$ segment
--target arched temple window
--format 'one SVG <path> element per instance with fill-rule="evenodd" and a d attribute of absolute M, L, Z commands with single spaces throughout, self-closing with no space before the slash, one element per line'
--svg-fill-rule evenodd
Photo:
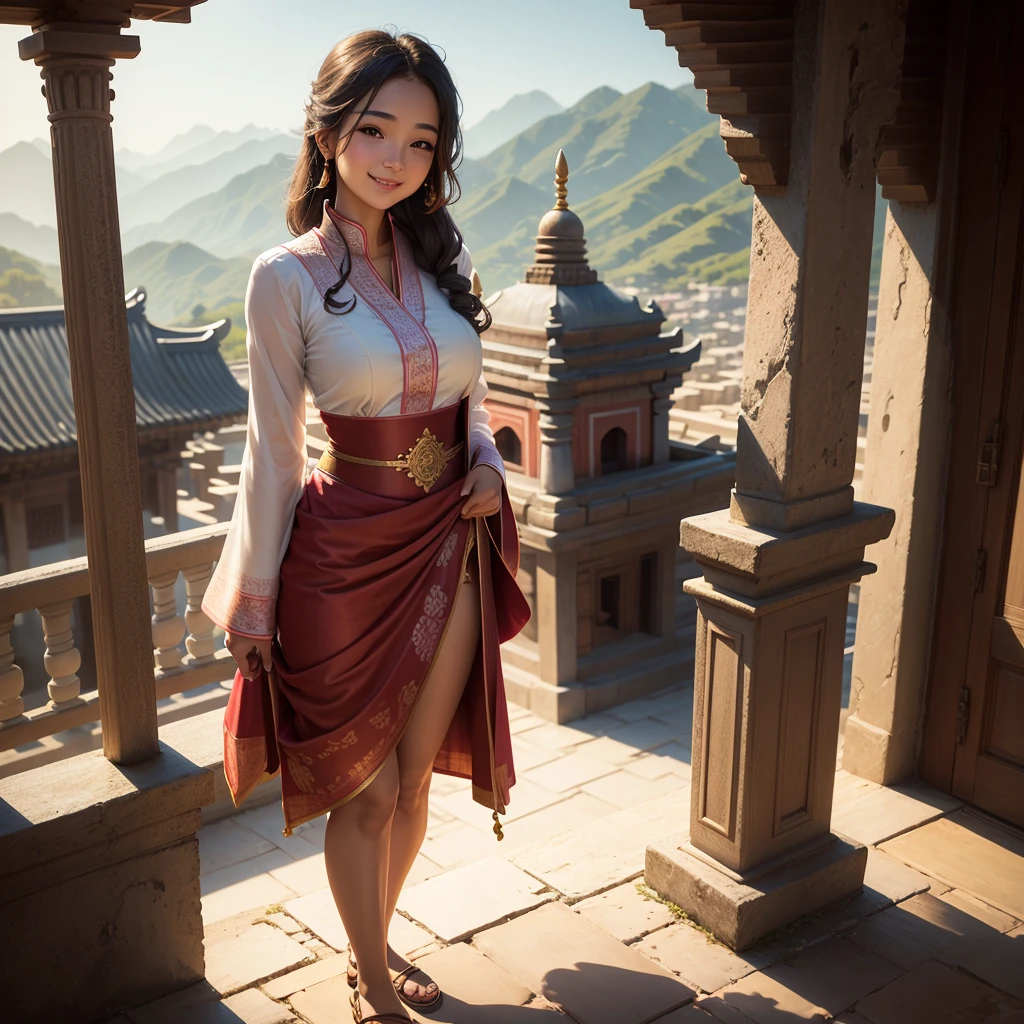
<path fill-rule="evenodd" d="M 613 427 L 602 437 L 600 445 L 600 462 L 602 475 L 628 470 L 630 466 L 627 451 L 628 438 L 626 432 L 620 427 Z"/>
<path fill-rule="evenodd" d="M 520 438 L 512 428 L 506 426 L 498 430 L 495 434 L 495 444 L 498 451 L 504 461 L 522 467 L 522 444 Z"/>

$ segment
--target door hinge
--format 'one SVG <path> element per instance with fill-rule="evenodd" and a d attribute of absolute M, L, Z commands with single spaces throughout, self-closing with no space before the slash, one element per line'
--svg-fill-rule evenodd
<path fill-rule="evenodd" d="M 969 722 L 970 714 L 970 691 L 965 685 L 960 692 L 957 711 L 957 744 L 962 745 L 965 739 Z"/>
<path fill-rule="evenodd" d="M 973 589 L 975 593 L 979 593 L 983 590 L 985 581 L 987 558 L 987 551 L 984 549 L 979 549 L 976 553 L 976 558 L 973 581 Z"/>
<path fill-rule="evenodd" d="M 994 421 L 989 433 L 989 439 L 981 444 L 977 464 L 976 483 L 986 486 L 995 486 L 998 474 L 999 458 L 999 437 L 1000 425 L 999 421 Z"/>

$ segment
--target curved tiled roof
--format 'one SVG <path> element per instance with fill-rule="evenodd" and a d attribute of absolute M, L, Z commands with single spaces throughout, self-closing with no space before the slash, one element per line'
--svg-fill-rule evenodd
<path fill-rule="evenodd" d="M 219 352 L 219 343 L 231 329 L 229 319 L 194 329 L 155 327 L 145 316 L 145 291 L 138 287 L 126 297 L 131 362 L 136 404 L 136 422 L 140 440 L 156 434 L 210 430 L 245 418 L 249 396 L 232 375 Z M 63 306 L 0 310 L 0 469 L 41 456 L 76 451 L 77 442 Z"/>

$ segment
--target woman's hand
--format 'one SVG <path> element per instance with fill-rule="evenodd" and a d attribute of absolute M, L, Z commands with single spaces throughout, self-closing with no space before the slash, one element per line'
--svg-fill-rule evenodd
<path fill-rule="evenodd" d="M 251 679 L 258 675 L 260 668 L 260 661 L 269 670 L 271 663 L 271 640 L 256 639 L 242 635 L 225 633 L 225 647 L 229 650 L 244 678 Z"/>
<path fill-rule="evenodd" d="M 467 474 L 461 492 L 462 496 L 469 495 L 468 499 L 462 509 L 461 516 L 467 518 L 490 515 L 499 512 L 501 505 L 501 494 L 504 481 L 498 470 L 486 464 L 480 464 Z"/>

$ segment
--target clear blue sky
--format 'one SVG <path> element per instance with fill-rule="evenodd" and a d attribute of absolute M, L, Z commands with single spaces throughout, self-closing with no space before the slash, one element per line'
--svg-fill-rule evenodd
<path fill-rule="evenodd" d="M 354 31 L 373 26 L 415 32 L 443 51 L 463 100 L 466 127 L 514 95 L 538 87 L 566 106 L 601 84 L 627 91 L 651 80 L 673 87 L 693 78 L 678 66 L 675 51 L 665 45 L 663 33 L 646 29 L 641 12 L 630 8 L 627 0 L 497 0 L 392 0 L 360 4 L 347 0 L 210 0 L 193 10 L 191 26 L 134 22 L 133 29 L 143 40 L 140 56 L 114 65 L 114 144 L 146 152 L 156 151 L 170 137 L 202 122 L 222 131 L 250 123 L 283 129 L 300 127 L 311 79 L 334 42 Z M 18 59 L 17 42 L 28 30 L 0 25 L 0 147 L 49 134 L 37 67 Z"/>

